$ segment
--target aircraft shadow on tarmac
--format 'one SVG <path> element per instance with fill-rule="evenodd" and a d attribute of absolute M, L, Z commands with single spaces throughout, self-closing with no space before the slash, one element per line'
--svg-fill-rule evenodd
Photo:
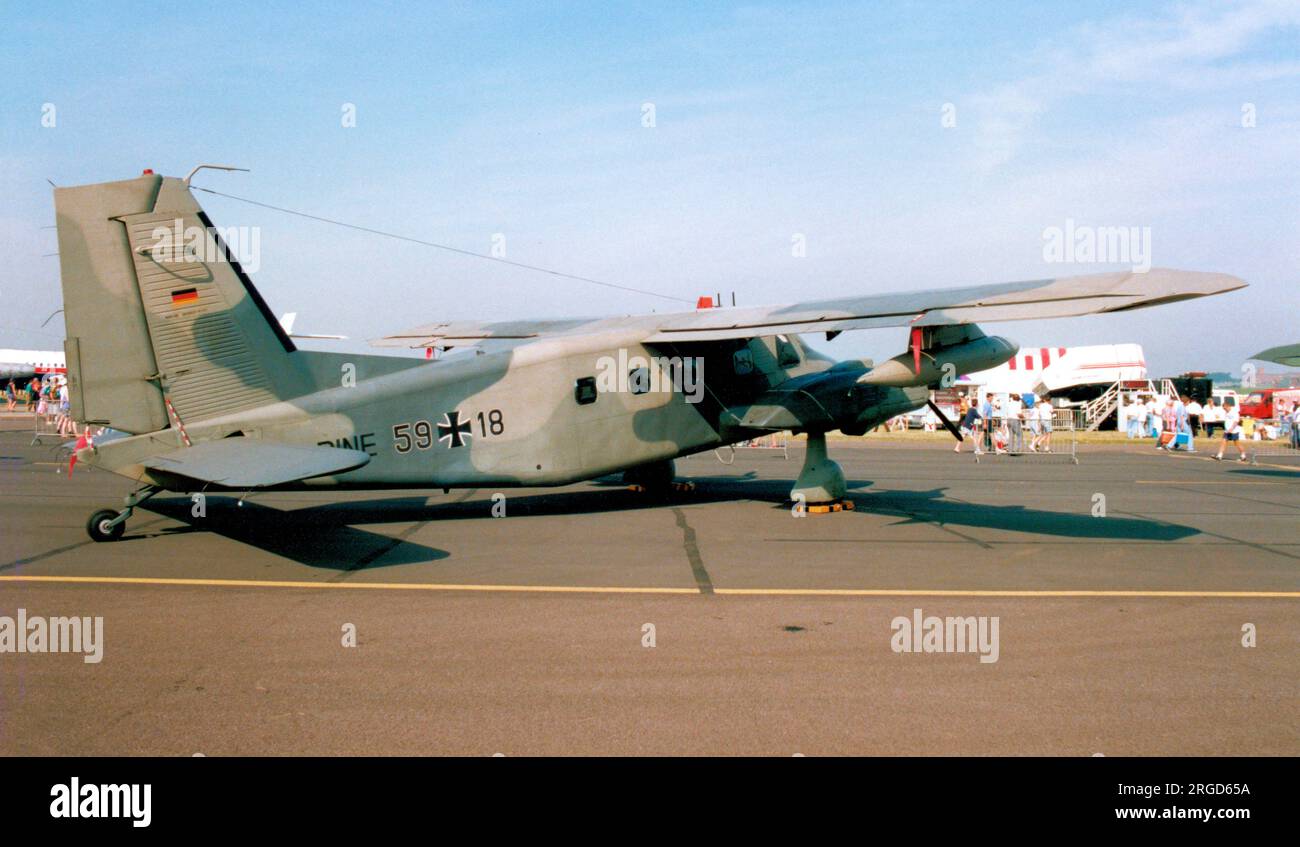
<path fill-rule="evenodd" d="M 182 523 L 186 526 L 124 536 L 124 541 L 152 536 L 208 531 L 308 566 L 345 571 L 437 561 L 451 556 L 449 552 L 353 526 L 493 518 L 491 492 L 486 490 L 462 493 L 463 500 L 442 502 L 419 495 L 340 502 L 283 510 L 246 499 L 241 507 L 236 496 L 207 495 L 205 516 L 199 519 L 192 514 L 193 502 L 187 497 L 156 497 L 138 507 Z M 660 496 L 635 492 L 620 484 L 623 491 L 597 490 L 567 491 L 533 495 L 507 495 L 507 514 L 512 517 L 536 517 L 627 511 L 674 505 L 730 501 L 757 496 L 754 488 L 737 484 L 730 487 Z"/>
<path fill-rule="evenodd" d="M 1233 469 L 1231 475 L 1247 475 L 1260 476 L 1300 482 L 1300 468 L 1292 469 L 1270 469 L 1259 467 L 1245 467 L 1247 468 Z"/>
<path fill-rule="evenodd" d="M 493 518 L 491 491 L 467 491 L 458 502 L 434 502 L 422 495 L 339 502 L 294 509 L 280 509 L 246 500 L 241 507 L 235 497 L 208 496 L 206 517 L 194 518 L 190 498 L 157 497 L 141 507 L 186 525 L 150 534 L 168 534 L 208 531 L 312 567 L 346 571 L 437 561 L 450 557 L 450 552 L 353 526 Z M 1198 530 L 1164 522 L 1118 516 L 1092 517 L 1090 503 L 1076 513 L 1039 510 L 1019 505 L 997 506 L 944 499 L 944 490 L 862 492 L 873 483 L 854 479 L 848 483 L 857 516 L 894 516 L 899 522 L 965 526 L 1061 537 L 1171 541 L 1197 534 Z M 507 514 L 515 518 L 609 513 L 743 500 L 772 502 L 772 509 L 788 513 L 791 480 L 753 478 L 753 473 L 733 476 L 693 477 L 697 490 L 660 495 L 612 490 L 614 484 L 597 480 L 597 488 L 511 496 L 506 501 Z"/>
<path fill-rule="evenodd" d="M 1157 541 L 1175 541 L 1197 534 L 1200 530 L 1171 523 L 1113 515 L 1093 517 L 1089 500 L 1076 512 L 1045 511 L 1018 505 L 999 506 L 946 499 L 942 496 L 947 489 L 937 488 L 926 491 L 889 491 L 853 498 L 856 513 L 903 518 L 896 525 L 911 523 L 931 523 L 941 525 L 956 525 L 1082 539 L 1096 538 Z"/>
<path fill-rule="evenodd" d="M 144 535 L 126 534 L 124 541 L 143 537 L 208 531 L 308 566 L 343 571 L 437 561 L 450 556 L 446 551 L 349 526 L 347 521 L 322 513 L 320 509 L 281 510 L 245 500 L 241 507 L 235 498 L 208 496 L 205 517 L 192 516 L 193 504 L 189 498 L 155 498 L 139 508 L 185 523 L 184 527 L 164 529 Z M 361 523 L 376 521 L 356 520 Z"/>

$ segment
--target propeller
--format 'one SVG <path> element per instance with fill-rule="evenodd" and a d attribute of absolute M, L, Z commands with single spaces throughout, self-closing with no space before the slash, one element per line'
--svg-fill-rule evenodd
<path fill-rule="evenodd" d="M 927 400 L 927 405 L 935 414 L 950 433 L 960 442 L 964 440 L 959 428 L 950 421 L 943 413 L 933 400 Z"/>

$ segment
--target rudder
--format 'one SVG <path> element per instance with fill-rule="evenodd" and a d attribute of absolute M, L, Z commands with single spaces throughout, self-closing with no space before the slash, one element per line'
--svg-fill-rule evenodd
<path fill-rule="evenodd" d="M 168 426 L 165 398 L 187 424 L 298 396 L 311 388 L 293 356 L 295 348 L 182 180 L 148 174 L 132 180 L 54 190 L 67 334 L 68 371 L 76 418 L 135 433 L 154 431 Z"/>

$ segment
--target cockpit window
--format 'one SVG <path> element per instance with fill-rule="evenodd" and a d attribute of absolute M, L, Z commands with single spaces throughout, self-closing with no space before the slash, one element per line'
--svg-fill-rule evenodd
<path fill-rule="evenodd" d="M 783 367 L 790 367 L 800 364 L 801 357 L 797 346 L 793 343 L 784 335 L 779 335 L 775 337 L 778 366 Z"/>

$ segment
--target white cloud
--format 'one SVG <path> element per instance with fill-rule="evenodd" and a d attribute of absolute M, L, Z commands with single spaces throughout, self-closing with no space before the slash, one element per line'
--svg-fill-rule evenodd
<path fill-rule="evenodd" d="M 1032 51 L 1024 61 L 1032 70 L 1020 79 L 968 97 L 978 122 L 975 137 L 977 166 L 987 173 L 1012 160 L 1022 149 L 1043 117 L 1072 97 L 1139 86 L 1143 92 L 1192 88 L 1202 93 L 1244 83 L 1275 80 L 1300 75 L 1300 62 L 1293 60 L 1264 61 L 1240 56 L 1265 36 L 1293 31 L 1300 26 L 1300 3 L 1264 1 L 1251 3 L 1181 7 L 1152 19 L 1126 17 L 1078 26 Z"/>

